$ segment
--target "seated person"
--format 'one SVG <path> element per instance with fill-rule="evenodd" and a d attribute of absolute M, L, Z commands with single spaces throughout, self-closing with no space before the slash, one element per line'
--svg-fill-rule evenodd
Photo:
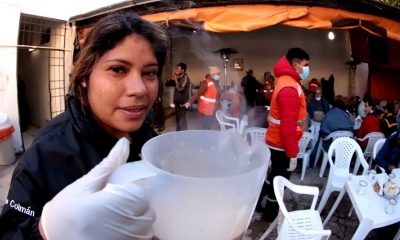
<path fill-rule="evenodd" d="M 381 149 L 378 153 L 375 160 L 377 165 L 378 165 L 383 168 L 389 173 L 394 169 L 398 167 L 400 160 L 400 127 L 398 127 L 396 134 L 391 135 L 385 142 Z"/>
<path fill-rule="evenodd" d="M 322 96 L 322 92 L 321 88 L 317 88 L 315 92 L 315 95 L 310 101 L 307 108 L 308 113 L 311 119 L 318 122 L 322 121 L 322 120 L 326 114 L 330 109 L 328 101 L 324 98 Z"/>
<path fill-rule="evenodd" d="M 375 106 L 374 102 L 371 97 L 366 97 L 365 100 L 364 109 L 366 117 L 363 120 L 359 129 L 354 131 L 356 137 L 361 138 L 365 137 L 368 134 L 372 132 L 379 132 L 380 130 L 380 119 L 378 114 L 377 116 L 374 107 Z M 362 149 L 366 149 L 368 142 L 368 140 L 366 140 L 359 143 Z"/>
<path fill-rule="evenodd" d="M 353 130 L 353 123 L 349 115 L 346 111 L 346 107 L 343 101 L 341 100 L 335 100 L 334 105 L 334 107 L 327 113 L 325 117 L 321 123 L 320 130 L 320 137 L 323 138 L 336 131 L 348 131 L 352 132 Z M 330 145 L 332 141 L 333 140 L 328 140 L 330 141 L 324 141 L 323 143 L 323 147 L 325 151 L 328 151 Z"/>
<path fill-rule="evenodd" d="M 385 136 L 387 138 L 393 133 L 397 130 L 397 125 L 396 116 L 394 116 L 393 111 L 394 111 L 394 107 L 392 103 L 387 103 L 383 108 L 384 112 L 380 127 L 382 132 Z"/>

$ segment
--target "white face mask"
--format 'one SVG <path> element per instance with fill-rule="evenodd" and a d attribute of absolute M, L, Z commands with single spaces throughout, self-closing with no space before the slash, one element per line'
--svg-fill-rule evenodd
<path fill-rule="evenodd" d="M 315 97 L 315 100 L 320 101 L 321 99 L 321 97 Z"/>
<path fill-rule="evenodd" d="M 309 76 L 310 72 L 310 70 L 308 66 L 303 66 L 302 69 L 303 70 L 301 74 L 300 75 L 301 79 L 304 80 Z"/>
<path fill-rule="evenodd" d="M 212 76 L 212 79 L 215 81 L 219 81 L 220 79 L 220 75 L 215 74 L 215 75 Z"/>

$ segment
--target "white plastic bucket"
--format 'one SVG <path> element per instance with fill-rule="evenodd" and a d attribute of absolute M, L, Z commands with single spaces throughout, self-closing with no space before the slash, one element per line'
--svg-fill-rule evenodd
<path fill-rule="evenodd" d="M 12 139 L 12 133 L 14 129 L 6 114 L 2 113 L 0 113 L 0 165 L 8 165 L 12 163 L 16 160 Z"/>

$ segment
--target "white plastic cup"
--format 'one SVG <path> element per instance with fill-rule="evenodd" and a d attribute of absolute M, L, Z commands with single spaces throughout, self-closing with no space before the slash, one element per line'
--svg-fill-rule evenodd
<path fill-rule="evenodd" d="M 376 177 L 377 173 L 375 170 L 371 170 L 369 173 L 368 178 L 370 183 L 374 183 L 376 181 Z"/>
<path fill-rule="evenodd" d="M 395 209 L 396 204 L 397 206 L 397 201 L 394 199 L 389 199 L 386 203 L 385 208 L 385 212 L 390 215 L 393 214 L 393 213 Z"/>
<path fill-rule="evenodd" d="M 358 194 L 362 195 L 365 194 L 367 186 L 368 186 L 368 183 L 364 180 L 360 180 L 359 183 L 358 188 L 357 190 Z"/>

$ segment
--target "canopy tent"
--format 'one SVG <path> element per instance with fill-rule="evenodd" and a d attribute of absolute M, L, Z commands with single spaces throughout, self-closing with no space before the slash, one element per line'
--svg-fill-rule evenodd
<path fill-rule="evenodd" d="M 278 5 L 255 4 L 253 5 L 231 5 L 214 7 L 194 8 L 177 11 L 156 13 L 142 16 L 144 18 L 153 22 L 162 22 L 166 25 L 179 25 L 196 28 L 201 27 L 204 31 L 221 32 L 250 31 L 278 24 L 295 27 L 309 29 L 341 29 L 362 28 L 372 34 L 390 38 L 400 42 L 400 22 L 377 16 L 352 12 L 344 10 L 321 7 Z"/>

